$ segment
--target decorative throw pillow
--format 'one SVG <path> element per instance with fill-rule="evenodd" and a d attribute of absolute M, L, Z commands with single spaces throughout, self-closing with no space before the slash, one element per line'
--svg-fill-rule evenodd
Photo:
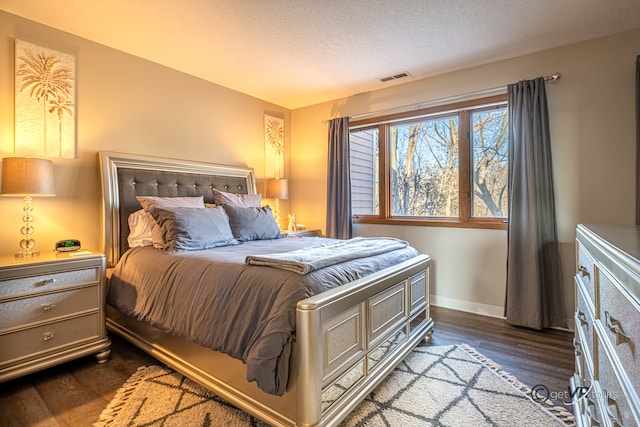
<path fill-rule="evenodd" d="M 205 208 L 204 200 L 203 196 L 187 197 L 172 197 L 150 196 L 137 196 L 135 197 L 147 214 L 153 208 L 165 208 L 181 207 Z M 160 228 L 154 219 L 151 228 L 151 237 L 154 248 L 162 249 L 164 245 Z M 149 218 L 153 219 L 149 213 L 148 215 Z"/>
<path fill-rule="evenodd" d="M 279 228 L 273 216 L 271 209 L 268 205 L 261 208 L 257 207 L 251 207 L 245 208 L 226 205 L 222 205 L 229 217 L 229 223 L 234 237 L 240 242 L 255 240 L 275 239 L 284 237 Z"/>
<path fill-rule="evenodd" d="M 208 209 L 177 207 L 165 209 L 155 208 L 149 211 L 162 230 L 162 236 L 164 243 L 163 251 L 167 252 L 199 250 L 238 244 L 233 235 L 229 223 L 228 216 L 222 207 Z"/>
<path fill-rule="evenodd" d="M 212 189 L 213 193 L 214 199 L 215 204 L 220 205 L 224 205 L 247 208 L 248 207 L 260 207 L 262 194 L 237 194 L 225 192 L 216 189 Z"/>

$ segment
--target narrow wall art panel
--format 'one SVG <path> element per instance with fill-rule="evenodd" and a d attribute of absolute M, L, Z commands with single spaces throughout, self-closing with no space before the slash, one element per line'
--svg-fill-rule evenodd
<path fill-rule="evenodd" d="M 75 158 L 76 154 L 75 67 L 75 56 L 16 39 L 15 44 L 15 154 L 48 157 Z"/>
<path fill-rule="evenodd" d="M 265 134 L 265 177 L 272 178 L 279 178 L 284 177 L 285 140 L 284 125 L 284 119 L 265 114 L 264 118 Z"/>

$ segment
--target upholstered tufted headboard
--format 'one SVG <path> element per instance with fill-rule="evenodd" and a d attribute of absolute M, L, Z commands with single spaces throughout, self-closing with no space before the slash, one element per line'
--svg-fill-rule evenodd
<path fill-rule="evenodd" d="M 107 258 L 107 267 L 113 267 L 128 248 L 127 238 L 129 233 L 128 218 L 130 214 L 141 208 L 135 196 L 148 195 L 168 197 L 185 196 L 203 196 L 206 203 L 213 203 L 213 195 L 212 188 L 233 193 L 256 194 L 254 171 L 251 167 L 231 166 L 164 158 L 109 152 L 99 152 L 98 157 L 102 183 L 102 221 L 101 244 Z"/>

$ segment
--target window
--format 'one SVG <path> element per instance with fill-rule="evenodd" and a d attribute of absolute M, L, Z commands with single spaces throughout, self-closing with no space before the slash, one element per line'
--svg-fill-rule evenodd
<path fill-rule="evenodd" d="M 351 122 L 350 145 L 352 209 L 355 222 L 429 224 L 469 227 L 506 228 L 505 222 L 508 210 L 508 114 L 505 95 L 362 121 Z"/>
<path fill-rule="evenodd" d="M 351 131 L 349 140 L 350 146 L 350 163 L 351 185 L 352 211 L 353 215 L 369 215 L 371 214 L 378 215 L 379 209 L 379 203 L 378 194 L 379 190 L 378 143 L 378 128 L 371 128 L 355 131 Z"/>

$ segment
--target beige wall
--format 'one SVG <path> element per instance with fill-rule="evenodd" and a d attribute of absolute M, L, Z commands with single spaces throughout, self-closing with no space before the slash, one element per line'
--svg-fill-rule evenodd
<path fill-rule="evenodd" d="M 288 155 L 286 173 L 290 179 L 290 200 L 283 203 L 282 213 L 294 212 L 307 228 L 325 228 L 327 128 L 321 121 L 338 116 L 354 115 L 426 101 L 431 101 L 502 86 L 512 82 L 560 72 L 563 79 L 548 86 L 560 236 L 566 288 L 567 313 L 572 302 L 573 242 L 577 222 L 632 224 L 634 220 L 635 181 L 634 62 L 640 51 L 640 30 L 516 58 L 400 85 L 304 108 L 292 111 L 74 36 L 0 11 L 0 157 L 13 156 L 13 57 L 15 37 L 77 55 L 77 159 L 54 159 L 57 197 L 35 200 L 35 237 L 41 250 L 50 250 L 59 238 L 80 238 L 86 248 L 97 248 L 99 240 L 100 191 L 96 154 L 100 149 L 253 166 L 258 177 L 263 177 L 263 116 L 265 112 L 285 117 Z M 506 231 L 419 227 L 356 225 L 358 235 L 390 235 L 406 239 L 433 259 L 432 285 L 433 301 L 441 305 L 501 316 L 505 290 Z M 20 237 L 22 200 L 14 198 L 0 198 L 0 240 L 3 254 L 15 252 Z"/>
<path fill-rule="evenodd" d="M 291 209 L 296 213 L 299 221 L 311 226 L 325 228 L 325 217 L 327 130 L 322 120 L 339 116 L 350 116 L 427 101 L 432 101 L 503 86 L 513 82 L 559 72 L 563 76 L 557 83 L 546 85 L 549 104 L 558 219 L 564 272 L 567 316 L 573 303 L 572 284 L 575 228 L 578 222 L 629 224 L 634 222 L 635 184 L 635 58 L 640 52 L 640 30 L 630 32 L 489 64 L 296 110 L 292 111 L 292 181 L 297 184 L 293 189 Z M 360 235 L 389 235 L 406 239 L 433 259 L 432 285 L 433 301 L 441 305 L 501 316 L 505 298 L 506 262 L 506 231 L 370 225 L 355 225 L 355 232 Z"/>
<path fill-rule="evenodd" d="M 0 11 L 0 157 L 12 156 L 14 137 L 14 38 L 20 39 L 77 55 L 77 159 L 54 159 L 57 197 L 49 199 L 41 198 L 34 201 L 34 237 L 40 250 L 52 250 L 57 239 L 80 238 L 84 247 L 98 249 L 100 228 L 100 188 L 96 153 L 100 150 L 115 151 L 255 167 L 256 177 L 264 177 L 264 139 L 263 124 L 265 112 L 285 118 L 286 127 L 291 123 L 289 110 L 159 65 Z M 0 202 L 0 232 L 1 252 L 10 254 L 18 250 L 22 213 L 22 199 L 1 197 Z M 282 208 L 285 213 L 289 204 L 283 201 Z M 286 128 L 288 146 L 290 131 Z"/>

